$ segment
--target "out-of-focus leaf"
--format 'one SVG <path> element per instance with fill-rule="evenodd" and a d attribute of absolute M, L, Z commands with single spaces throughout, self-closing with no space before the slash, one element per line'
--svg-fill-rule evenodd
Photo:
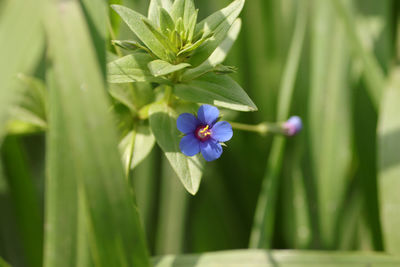
<path fill-rule="evenodd" d="M 156 55 L 161 59 L 168 60 L 168 54 L 165 47 L 154 34 L 146 25 L 144 22 L 147 18 L 136 12 L 130 9 L 123 6 L 117 5 L 112 5 L 112 7 L 121 17 L 124 21 L 129 27 L 146 46 Z"/>
<path fill-rule="evenodd" d="M 50 97 L 48 149 L 47 154 L 48 175 L 46 182 L 46 227 L 45 266 L 86 266 L 91 262 L 97 266 L 149 266 L 147 250 L 137 211 L 121 163 L 117 140 L 108 106 L 104 81 L 94 52 L 88 29 L 78 1 L 58 2 L 54 1 L 48 4 L 46 25 L 49 37 L 50 55 L 53 65 L 48 74 Z"/>
<path fill-rule="evenodd" d="M 111 83 L 117 83 L 140 82 L 158 82 L 162 83 L 164 79 L 153 77 L 147 67 L 148 63 L 151 62 L 152 58 L 150 55 L 143 53 L 135 53 L 123 57 L 112 62 L 108 63 L 108 81 Z"/>
<path fill-rule="evenodd" d="M 165 9 L 165 10 L 169 12 L 171 10 L 172 4 L 171 0 L 151 0 L 150 3 L 148 13 L 148 17 L 152 22 L 158 26 L 159 24 L 159 20 L 160 16 L 159 11 L 159 7 L 161 7 Z"/>
<path fill-rule="evenodd" d="M 1 258 L 0 259 L 0 267 L 12 267 L 10 265 Z"/>
<path fill-rule="evenodd" d="M 212 252 L 195 255 L 187 255 L 177 256 L 171 255 L 153 258 L 154 265 L 157 267 L 176 267 L 180 266 L 191 267 L 220 267 L 235 266 L 258 267 L 295 267 L 323 266 L 334 267 L 373 267 L 386 266 L 394 267 L 400 265 L 400 259 L 395 257 L 380 253 L 338 252 L 305 251 L 297 250 L 273 250 L 269 251 L 261 250 L 234 250 L 230 251 Z"/>
<path fill-rule="evenodd" d="M 182 63 L 175 65 L 171 64 L 168 62 L 161 60 L 154 60 L 149 63 L 148 66 L 149 69 L 152 74 L 157 77 L 166 75 L 184 69 L 191 66 L 187 63 Z"/>
<path fill-rule="evenodd" d="M 119 148 L 122 155 L 122 159 L 125 169 L 127 169 L 129 164 L 131 164 L 130 169 L 133 169 L 145 159 L 151 151 L 155 143 L 155 139 L 150 130 L 148 125 L 141 124 L 133 130 L 128 133 L 119 143 Z"/>
<path fill-rule="evenodd" d="M 318 219 L 320 226 L 320 242 L 323 247 L 332 249 L 336 247 L 338 238 L 337 228 L 337 221 L 341 213 L 341 205 L 346 205 L 344 201 L 346 194 L 346 189 L 349 184 L 348 177 L 352 161 L 351 146 L 352 131 L 350 114 L 351 106 L 350 95 L 348 86 L 349 72 L 349 47 L 343 25 L 335 15 L 329 2 L 320 1 L 315 3 L 315 18 L 313 22 L 313 43 L 310 98 L 309 103 L 309 135 L 311 154 L 317 194 L 318 208 Z"/>
<path fill-rule="evenodd" d="M 343 3 L 343 0 L 332 0 L 331 3 L 336 11 L 339 19 L 342 21 L 345 27 L 347 38 L 352 46 L 354 53 L 363 63 L 364 73 L 364 77 L 366 81 L 371 100 L 373 103 L 376 109 L 378 109 L 385 83 L 384 74 L 381 68 L 372 52 L 367 49 L 364 45 L 358 31 L 357 26 L 350 12 L 348 7 Z"/>
<path fill-rule="evenodd" d="M 31 266 L 39 267 L 42 266 L 43 231 L 42 213 L 39 207 L 39 201 L 37 197 L 37 193 L 30 172 L 26 156 L 20 143 L 18 137 L 7 137 L 2 147 L 2 156 L 4 164 L 4 172 L 7 178 L 12 201 L 15 206 L 17 225 L 20 235 L 27 262 Z"/>
<path fill-rule="evenodd" d="M 383 232 L 384 247 L 388 252 L 396 255 L 400 255 L 400 233 L 397 229 L 400 224 L 400 196 L 399 192 L 400 182 L 400 119 L 400 107 L 399 103 L 400 95 L 400 69 L 397 68 L 393 71 L 391 80 L 385 93 L 381 107 L 378 136 L 379 166 L 379 193 L 381 209 L 381 217 Z"/>
<path fill-rule="evenodd" d="M 220 44 L 206 61 L 200 65 L 194 68 L 189 69 L 183 73 L 182 78 L 183 81 L 188 81 L 193 79 L 213 70 L 213 68 L 220 64 L 224 61 L 232 46 L 236 40 L 239 34 L 241 28 L 241 24 L 242 24 L 240 19 L 236 19 L 229 31 L 224 41 Z"/>
<path fill-rule="evenodd" d="M 251 248 L 271 248 L 274 229 L 276 211 L 277 195 L 280 184 L 280 177 L 286 141 L 285 137 L 281 136 L 276 136 L 273 141 L 269 158 L 268 159 L 264 177 L 262 182 L 262 186 L 255 213 L 253 225 L 249 243 Z M 300 63 L 300 61 L 306 32 L 308 1 L 299 7 L 296 21 L 296 25 L 284 71 L 282 78 L 278 102 L 278 114 L 277 121 L 285 121 L 289 115 L 295 87 L 295 83 Z"/>
<path fill-rule="evenodd" d="M 155 137 L 158 144 L 165 154 L 175 172 L 188 192 L 195 196 L 199 188 L 203 169 L 204 161 L 199 156 L 189 157 L 185 156 L 179 149 L 180 135 L 181 135 L 176 126 L 176 120 L 177 114 L 173 109 L 165 104 L 153 104 L 150 108 L 149 112 L 150 116 L 150 125 L 152 132 Z"/>
<path fill-rule="evenodd" d="M 196 25 L 195 32 L 195 40 L 201 37 L 201 35 L 206 36 L 213 32 L 213 37 L 208 40 L 202 45 L 197 49 L 190 59 L 190 63 L 194 66 L 196 66 L 202 63 L 207 59 L 226 37 L 227 34 L 231 26 L 239 15 L 244 5 L 245 0 L 236 0 L 223 9 L 214 13 Z"/>
<path fill-rule="evenodd" d="M 108 14 L 109 9 L 107 3 L 109 1 L 99 0 L 81 0 L 82 8 L 85 15 L 87 19 L 90 33 L 95 49 L 97 55 L 97 59 L 101 68 L 104 78 L 106 78 L 106 48 L 107 26 Z"/>
<path fill-rule="evenodd" d="M 40 129 L 45 129 L 47 126 L 47 92 L 43 81 L 33 77 L 29 77 L 24 75 L 20 75 L 19 77 L 22 82 L 21 86 L 25 88 L 22 90 L 20 100 L 18 104 L 12 110 L 12 119 L 24 122 L 30 124 L 39 128 Z"/>
<path fill-rule="evenodd" d="M 17 85 L 17 74 L 21 72 L 30 72 L 40 57 L 43 50 L 44 38 L 41 22 L 42 6 L 42 1 L 28 0 L 15 0 L 2 3 L 2 14 L 0 18 L 0 39 L 3 40 L 0 44 L 0 56 L 1 60 L 0 67 L 0 143 L 4 133 L 5 123 L 8 119 L 10 107 L 16 102 L 19 93 L 16 89 Z M 15 19 L 20 17 L 17 24 Z"/>
<path fill-rule="evenodd" d="M 185 100 L 200 103 L 206 103 L 234 110 L 243 111 L 256 111 L 257 108 L 253 102 L 242 88 L 231 78 L 225 75 L 218 75 L 210 73 L 187 83 L 182 83 L 175 86 L 175 94 L 179 97 Z"/>

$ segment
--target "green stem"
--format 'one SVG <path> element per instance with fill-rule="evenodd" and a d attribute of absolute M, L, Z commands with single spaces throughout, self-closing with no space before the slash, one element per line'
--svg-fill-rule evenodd
<path fill-rule="evenodd" d="M 172 87 L 168 85 L 165 85 L 165 89 L 164 98 L 165 102 L 169 105 L 171 100 L 172 94 Z"/>
<path fill-rule="evenodd" d="M 286 140 L 283 136 L 279 136 L 274 138 L 269 158 L 267 162 L 266 172 L 263 179 L 262 186 L 257 205 L 249 245 L 250 248 L 263 248 L 270 249 L 272 246 L 272 238 L 274 231 L 275 214 L 276 212 L 277 194 L 280 182 L 279 178 L 281 170 Z M 308 2 L 307 0 L 304 4 L 300 5 L 296 21 L 296 25 L 287 60 L 284 73 L 282 80 L 279 98 L 278 113 L 278 120 L 283 120 L 288 116 L 291 104 L 295 82 L 297 74 L 306 31 Z"/>
<path fill-rule="evenodd" d="M 280 134 L 284 134 L 284 132 L 282 126 L 278 123 L 270 123 L 266 122 L 260 123 L 256 125 L 252 125 L 234 122 L 229 121 L 229 122 L 234 130 L 235 129 L 244 131 L 255 132 L 261 134 L 261 135 L 265 135 L 269 133 Z"/>

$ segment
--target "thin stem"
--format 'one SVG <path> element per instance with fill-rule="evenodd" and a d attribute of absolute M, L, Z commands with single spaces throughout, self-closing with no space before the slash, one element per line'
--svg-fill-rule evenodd
<path fill-rule="evenodd" d="M 284 132 L 280 124 L 278 123 L 270 123 L 266 122 L 260 123 L 256 125 L 252 125 L 234 122 L 229 121 L 229 122 L 234 130 L 235 129 L 245 131 L 254 132 L 258 133 L 262 135 L 265 135 L 269 133 L 283 134 Z"/>

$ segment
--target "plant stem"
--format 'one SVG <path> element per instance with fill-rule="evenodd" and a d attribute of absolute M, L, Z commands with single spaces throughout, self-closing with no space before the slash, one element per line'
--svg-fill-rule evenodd
<path fill-rule="evenodd" d="M 116 37 L 115 33 L 113 29 L 109 18 L 107 18 L 107 26 L 109 30 L 111 38 L 111 39 L 115 40 L 116 38 Z M 122 57 L 123 55 L 123 54 L 118 46 L 113 43 L 112 44 L 113 46 L 118 56 L 118 57 Z"/>
<path fill-rule="evenodd" d="M 172 94 L 172 87 L 168 85 L 165 85 L 165 90 L 164 99 L 168 106 L 170 103 L 170 102 Z"/>
<path fill-rule="evenodd" d="M 229 121 L 229 122 L 234 129 L 245 131 L 254 132 L 258 133 L 262 135 L 266 135 L 267 133 L 271 133 L 282 134 L 283 132 L 282 128 L 279 123 L 273 123 L 263 122 L 256 125 L 252 125 L 234 122 Z"/>

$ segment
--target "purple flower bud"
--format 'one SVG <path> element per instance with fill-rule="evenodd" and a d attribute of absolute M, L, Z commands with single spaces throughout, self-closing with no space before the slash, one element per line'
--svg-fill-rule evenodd
<path fill-rule="evenodd" d="M 300 132 L 302 128 L 302 121 L 300 117 L 296 116 L 292 116 L 283 124 L 283 128 L 286 135 L 289 136 L 293 136 Z"/>

